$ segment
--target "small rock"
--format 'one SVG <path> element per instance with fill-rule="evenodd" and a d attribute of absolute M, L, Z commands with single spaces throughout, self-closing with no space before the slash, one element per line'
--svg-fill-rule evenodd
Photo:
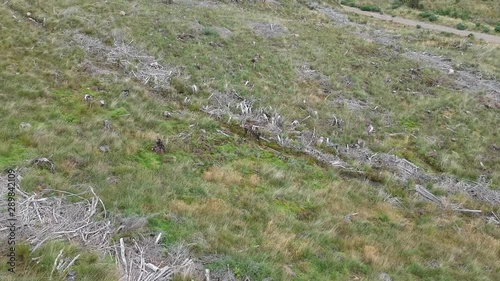
<path fill-rule="evenodd" d="M 323 144 L 324 140 L 324 138 L 323 137 L 319 137 L 316 142 L 316 146 L 321 146 Z"/>
<path fill-rule="evenodd" d="M 451 138 L 452 143 L 453 142 L 456 142 L 456 138 Z"/>
<path fill-rule="evenodd" d="M 427 158 L 428 157 L 434 158 L 438 156 L 436 155 L 438 155 L 436 151 L 434 151 L 436 150 L 432 151 L 426 154 Z"/>
<path fill-rule="evenodd" d="M 358 138 L 357 141 L 358 146 L 363 148 L 365 145 L 365 143 L 362 139 Z"/>
<path fill-rule="evenodd" d="M 375 129 L 373 125 L 371 124 L 369 124 L 366 130 L 367 135 L 368 134 L 370 134 L 375 131 L 373 130 Z"/>
<path fill-rule="evenodd" d="M 436 260 L 432 260 L 429 264 L 430 267 L 432 268 L 436 268 L 440 267 L 440 265 L 439 261 Z"/>
<path fill-rule="evenodd" d="M 108 120 L 104 120 L 103 122 L 103 126 L 105 130 L 110 130 L 112 129 L 111 124 L 112 123 Z"/>
<path fill-rule="evenodd" d="M 452 69 L 449 69 L 448 74 L 449 75 L 453 74 L 456 72 Z"/>
<path fill-rule="evenodd" d="M 492 143 L 491 148 L 496 151 L 500 151 L 500 146 L 496 145 L 497 144 L 493 144 Z"/>
<path fill-rule="evenodd" d="M 164 111 L 163 113 L 163 117 L 168 118 L 170 118 L 172 114 L 168 111 Z"/>
<path fill-rule="evenodd" d="M 392 281 L 391 277 L 386 273 L 382 273 L 379 275 L 379 279 L 383 281 Z"/>
<path fill-rule="evenodd" d="M 289 267 L 291 266 L 284 265 L 283 268 L 287 275 L 292 276 L 296 276 L 295 272 Z"/>
<path fill-rule="evenodd" d="M 90 102 L 92 101 L 93 97 L 91 95 L 87 94 L 84 96 L 84 101 L 89 103 Z"/>
<path fill-rule="evenodd" d="M 294 34 L 294 36 L 298 38 L 299 37 L 301 36 L 298 34 Z"/>
<path fill-rule="evenodd" d="M 126 14 L 124 11 L 120 11 L 120 15 L 123 16 L 127 15 Z"/>
<path fill-rule="evenodd" d="M 118 232 L 122 231 L 126 233 L 143 229 L 147 226 L 148 222 L 148 219 L 144 217 L 133 216 L 131 217 L 120 218 L 120 226 L 117 231 Z"/>
<path fill-rule="evenodd" d="M 99 103 L 101 107 L 104 107 L 106 104 L 107 103 L 103 100 L 100 100 Z"/>
<path fill-rule="evenodd" d="M 130 93 L 128 89 L 126 89 L 121 92 L 121 97 L 128 97 Z"/>
<path fill-rule="evenodd" d="M 55 166 L 53 162 L 49 159 L 44 157 L 39 157 L 41 158 L 36 158 L 32 160 L 31 159 L 31 164 L 34 165 L 35 165 L 41 168 L 51 170 L 49 171 L 54 172 Z"/>
<path fill-rule="evenodd" d="M 32 14 L 29 12 L 28 12 L 25 14 L 29 17 L 31 17 Z"/>
<path fill-rule="evenodd" d="M 105 145 L 103 145 L 99 147 L 99 150 L 104 153 L 109 152 L 110 148 L 109 150 L 109 146 Z"/>
<path fill-rule="evenodd" d="M 66 277 L 66 281 L 75 281 L 76 279 L 76 272 L 75 270 L 71 270 L 67 273 Z"/>
<path fill-rule="evenodd" d="M 26 122 L 22 122 L 19 127 L 20 127 L 21 130 L 26 129 L 27 129 L 31 128 L 31 124 Z"/>
<path fill-rule="evenodd" d="M 108 183 L 113 184 L 117 184 L 119 182 L 118 178 L 114 176 L 111 176 L 107 178 Z"/>

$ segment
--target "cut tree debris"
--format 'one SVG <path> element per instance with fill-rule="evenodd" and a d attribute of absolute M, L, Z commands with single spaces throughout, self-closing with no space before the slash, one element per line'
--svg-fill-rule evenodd
<path fill-rule="evenodd" d="M 134 239 L 129 243 L 122 237 L 114 245 L 111 236 L 117 234 L 112 218 L 106 217 L 107 211 L 104 204 L 91 186 L 80 186 L 84 191 L 77 193 L 51 189 L 47 189 L 29 194 L 21 190 L 18 182 L 15 191 L 19 198 L 16 208 L 18 224 L 17 237 L 19 241 L 24 240 L 29 243 L 32 253 L 40 248 L 46 243 L 50 241 L 62 240 L 76 243 L 87 249 L 95 250 L 103 255 L 109 255 L 115 258 L 121 276 L 119 280 L 149 281 L 158 280 L 172 280 L 174 275 L 185 277 L 200 271 L 201 264 L 194 262 L 185 246 L 181 245 L 170 248 L 166 257 L 162 253 L 161 243 L 162 232 L 151 238 Z M 58 279 L 65 274 L 72 276 L 71 269 L 81 255 L 67 256 L 62 248 L 54 261 L 49 280 Z M 9 230 L 8 216 L 2 216 L 0 220 L 0 234 L 6 237 Z M 7 194 L 7 177 L 0 174 L 0 193 Z M 1 196 L 0 205 L 7 206 L 7 197 Z M 75 202 L 74 197 L 80 201 Z"/>

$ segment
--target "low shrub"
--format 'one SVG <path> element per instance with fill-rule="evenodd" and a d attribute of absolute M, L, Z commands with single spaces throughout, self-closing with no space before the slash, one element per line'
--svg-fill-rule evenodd
<path fill-rule="evenodd" d="M 423 18 L 427 18 L 428 20 L 432 22 L 437 20 L 438 18 L 438 16 L 431 12 L 427 11 L 423 12 L 418 15 Z"/>
<path fill-rule="evenodd" d="M 351 0 L 342 0 L 341 3 L 343 5 L 353 7 L 358 7 L 358 5 Z"/>
<path fill-rule="evenodd" d="M 466 30 L 467 28 L 467 27 L 464 23 L 461 23 L 457 24 L 456 28 L 459 30 Z"/>
<path fill-rule="evenodd" d="M 400 0 L 394 0 L 391 5 L 392 10 L 393 9 L 396 9 L 401 7 L 405 4 Z"/>
<path fill-rule="evenodd" d="M 470 18 L 470 12 L 461 10 L 463 11 L 458 10 L 455 8 L 446 8 L 442 9 L 439 9 L 434 12 L 437 14 L 443 16 L 447 16 L 455 18 L 459 18 L 463 20 L 466 20 Z"/>
<path fill-rule="evenodd" d="M 424 8 L 423 4 L 419 1 L 421 0 L 403 0 L 404 4 L 410 7 L 410 8 L 419 9 L 421 9 L 420 10 Z"/>
<path fill-rule="evenodd" d="M 380 7 L 373 5 L 368 4 L 366 5 L 362 5 L 358 7 L 359 9 L 363 11 L 380 12 L 382 11 Z"/>

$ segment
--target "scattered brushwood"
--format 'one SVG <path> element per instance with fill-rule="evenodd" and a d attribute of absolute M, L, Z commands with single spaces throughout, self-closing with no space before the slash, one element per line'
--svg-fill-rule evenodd
<path fill-rule="evenodd" d="M 36 158 L 28 162 L 31 164 L 29 165 L 33 165 L 38 167 L 42 169 L 46 169 L 52 172 L 54 172 L 55 168 L 55 166 L 52 160 L 49 159 L 44 157 L 38 157 L 40 158 Z"/>
<path fill-rule="evenodd" d="M 109 131 L 113 130 L 112 129 L 112 126 L 110 121 L 108 120 L 103 120 L 103 126 L 104 130 Z"/>
<path fill-rule="evenodd" d="M 173 114 L 168 111 L 164 111 L 162 114 L 165 119 L 167 119 L 171 117 L 172 115 Z"/>
<path fill-rule="evenodd" d="M 177 35 L 177 39 L 181 41 L 185 41 L 189 39 L 193 39 L 196 37 L 190 34 L 182 33 L 181 33 Z"/>
<path fill-rule="evenodd" d="M 195 264 L 186 248 L 182 245 L 170 248 L 167 256 L 165 260 L 159 259 L 161 252 L 158 252 L 158 245 L 157 240 L 150 239 L 143 239 L 139 241 L 133 240 L 133 245 L 127 245 L 122 237 L 114 248 L 120 272 L 123 280 L 136 280 L 143 281 L 166 280 L 171 280 L 175 277 L 185 280 L 195 275 L 195 271 L 199 271 L 199 265 Z"/>
<path fill-rule="evenodd" d="M 99 146 L 99 148 L 100 152 L 105 153 L 109 152 L 110 150 L 109 146 L 107 145 L 103 145 Z"/>
<path fill-rule="evenodd" d="M 495 212 L 491 212 L 491 214 L 487 216 L 486 217 L 487 222 L 493 224 L 500 225 L 500 219 L 499 214 L 498 216 Z"/>
<path fill-rule="evenodd" d="M 341 145 L 335 146 L 337 152 L 346 158 L 355 160 L 363 164 L 367 164 L 376 169 L 383 169 L 391 171 L 394 174 L 395 178 L 405 184 L 412 182 L 423 185 L 431 183 L 445 191 L 451 194 L 457 193 L 461 193 L 478 200 L 496 205 L 500 205 L 500 192 L 489 188 L 490 183 L 483 176 L 476 182 L 462 180 L 446 175 L 440 174 L 436 175 L 428 173 L 413 163 L 403 158 L 387 153 L 374 153 L 369 148 L 361 147 L 356 143 L 351 145 Z"/>
<path fill-rule="evenodd" d="M 360 100 L 353 98 L 349 98 L 338 96 L 340 97 L 337 97 L 332 101 L 334 106 L 339 107 L 344 107 L 349 110 L 351 111 L 355 111 L 355 112 L 364 110 L 368 108 L 368 103 L 365 101 Z"/>
<path fill-rule="evenodd" d="M 105 256 L 108 255 L 114 257 L 120 272 L 120 280 L 135 280 L 139 281 L 170 280 L 177 278 L 192 278 L 204 269 L 202 263 L 193 261 L 187 247 L 183 245 L 176 245 L 168 248 L 165 255 L 161 245 L 163 234 L 159 233 L 153 237 L 136 239 L 130 238 L 120 238 L 116 244 L 111 239 L 113 235 L 119 234 L 114 222 L 115 218 L 107 217 L 108 213 L 102 201 L 90 186 L 81 186 L 82 192 L 76 193 L 51 189 L 45 189 L 40 192 L 29 194 L 23 191 L 17 182 L 15 192 L 19 197 L 16 207 L 18 227 L 16 241 L 27 241 L 31 247 L 32 253 L 49 241 L 64 240 L 79 244 L 87 249 L 95 250 Z M 76 280 L 76 274 L 72 267 L 78 260 L 80 255 L 68 255 L 61 249 L 54 261 L 49 278 L 54 280 L 65 274 L 68 280 Z M 7 216 L 1 216 L 0 221 L 0 235 L 7 237 L 10 223 Z M 0 192 L 6 195 L 8 186 L 7 176 L 0 176 Z M 7 197 L 1 196 L 0 203 L 3 207 L 7 205 Z"/>
<path fill-rule="evenodd" d="M 486 181 L 473 183 L 459 180 L 453 177 L 445 175 L 434 175 L 427 172 L 408 160 L 389 153 L 374 153 L 361 142 L 353 144 L 342 145 L 330 143 L 330 138 L 318 135 L 314 132 L 302 131 L 295 140 L 287 137 L 289 129 L 295 129 L 300 121 L 292 122 L 295 126 L 284 126 L 285 120 L 278 112 L 271 107 L 259 108 L 255 109 L 255 102 L 244 98 L 233 91 L 226 93 L 214 92 L 209 98 L 209 104 L 203 107 L 201 110 L 219 119 L 226 118 L 228 123 L 235 121 L 240 123 L 245 132 L 260 140 L 272 141 L 283 147 L 302 152 L 321 162 L 332 166 L 354 171 L 356 170 L 337 156 L 341 155 L 344 159 L 354 160 L 361 164 L 367 164 L 374 169 L 391 171 L 397 180 L 404 184 L 411 182 L 422 185 L 431 183 L 450 193 L 463 193 L 473 198 L 496 205 L 500 204 L 500 192 L 490 189 Z M 322 145 L 336 150 L 337 155 L 335 155 L 321 150 Z M 367 128 L 369 133 L 373 132 L 374 128 L 370 123 Z"/>
<path fill-rule="evenodd" d="M 243 126 L 245 133 L 245 134 L 249 134 L 249 133 L 258 140 L 260 140 L 261 136 L 260 132 L 259 131 L 259 127 L 257 122 L 251 120 L 247 120 L 243 125 Z"/>
<path fill-rule="evenodd" d="M 395 56 L 400 55 L 418 62 L 423 66 L 438 69 L 444 77 L 445 74 L 453 79 L 453 87 L 457 89 L 471 94 L 475 94 L 483 92 L 489 93 L 489 98 L 483 102 L 487 108 L 500 108 L 500 81 L 487 77 L 481 73 L 472 69 L 463 68 L 459 71 L 455 71 L 451 59 L 425 52 L 409 50 L 402 53 L 401 36 L 390 33 L 380 29 L 374 29 L 362 24 L 350 21 L 346 15 L 329 7 L 320 4 L 316 2 L 310 2 L 307 6 L 324 14 L 331 20 L 333 24 L 353 27 L 353 33 L 359 37 L 364 39 L 390 48 Z M 443 82 L 439 79 L 431 83 L 438 83 Z M 449 70 L 453 70 L 451 74 Z"/>
<path fill-rule="evenodd" d="M 47 241 L 62 239 L 74 241 L 78 242 L 86 247 L 106 252 L 108 247 L 108 239 L 113 230 L 110 222 L 106 220 L 104 205 L 100 199 L 95 193 L 92 187 L 89 187 L 83 192 L 75 194 L 69 192 L 50 189 L 45 189 L 38 193 L 28 194 L 20 190 L 18 185 L 15 190 L 20 197 L 17 206 L 17 212 L 21 227 L 18 230 L 18 237 L 26 239 L 34 251 L 39 248 Z M 6 215 L 0 221 L 0 229 L 3 230 L 8 224 Z M 79 198 L 81 201 L 73 203 L 69 202 L 71 198 Z M 48 197 L 48 193 L 57 193 L 61 195 Z M 6 205 L 6 199 L 2 197 L 0 203 Z M 2 182 L 1 188 L 5 189 L 6 185 Z M 98 206 L 103 208 L 99 210 Z"/>
<path fill-rule="evenodd" d="M 316 81 L 319 83 L 321 90 L 325 93 L 331 93 L 333 89 L 333 85 L 332 85 L 330 77 L 327 76 L 319 71 L 314 69 L 310 64 L 304 64 L 302 65 L 296 69 L 296 74 L 299 80 L 312 81 Z"/>
<path fill-rule="evenodd" d="M 462 212 L 475 213 L 479 213 L 483 212 L 481 210 L 467 209 L 462 208 L 459 204 L 456 204 L 447 202 L 445 198 L 439 198 L 433 194 L 424 187 L 420 185 L 416 185 L 415 187 L 415 191 L 421 196 L 425 199 L 441 207 L 446 209 L 450 209 L 454 211 Z"/>
<path fill-rule="evenodd" d="M 69 270 L 73 264 L 77 261 L 80 256 L 80 254 L 79 254 L 72 258 L 68 256 L 69 257 L 64 257 L 64 249 L 61 249 L 59 253 L 54 261 L 52 269 L 49 278 L 49 280 L 53 280 L 53 276 L 54 272 L 58 272 L 60 274 L 66 273 L 67 271 L 66 280 L 75 280 L 76 276 L 76 272 L 73 270 Z"/>
<path fill-rule="evenodd" d="M 105 63 L 112 69 L 117 65 L 124 69 L 127 75 L 136 79 L 145 84 L 150 84 L 155 89 L 168 89 L 170 85 L 170 78 L 179 73 L 174 66 L 160 64 L 155 57 L 148 55 L 132 46 L 130 43 L 125 42 L 121 36 L 115 34 L 114 43 L 112 47 L 106 45 L 98 39 L 79 33 L 73 35 L 74 42 L 80 47 L 88 53 L 105 59 Z"/>
<path fill-rule="evenodd" d="M 495 205 L 500 205 L 500 191 L 491 189 L 490 187 L 491 181 L 488 181 L 485 176 L 480 176 L 476 182 L 465 180 L 460 180 L 449 176 L 442 175 L 438 176 L 434 176 L 433 180 L 437 186 L 445 190 L 450 193 L 460 193 L 465 194 L 472 198 Z"/>
<path fill-rule="evenodd" d="M 309 141 L 302 135 L 299 143 L 294 143 L 294 140 L 287 137 L 287 129 L 285 125 L 285 119 L 271 106 L 254 109 L 255 102 L 244 98 L 234 92 L 226 93 L 214 92 L 209 99 L 209 104 L 202 108 L 204 112 L 220 119 L 224 118 L 228 118 L 228 122 L 233 121 L 239 122 L 246 133 L 251 135 L 259 140 L 273 141 L 280 146 L 303 152 L 317 160 L 333 166 L 348 169 L 348 164 L 344 162 L 337 157 L 328 153 L 324 153 L 314 147 L 318 142 L 316 136 L 312 136 L 313 141 Z M 298 125 L 298 121 L 291 124 Z"/>

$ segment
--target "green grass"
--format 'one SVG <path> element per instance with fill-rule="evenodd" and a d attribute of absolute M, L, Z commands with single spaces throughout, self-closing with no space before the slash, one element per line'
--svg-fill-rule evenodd
<path fill-rule="evenodd" d="M 458 24 L 457 24 L 456 28 L 459 30 L 465 30 L 467 29 L 467 25 L 463 24 L 465 23 L 460 23 Z"/>
<path fill-rule="evenodd" d="M 343 5 L 358 8 L 363 11 L 380 12 L 382 12 L 382 9 L 376 5 L 368 4 L 358 4 L 355 2 L 351 0 L 342 0 L 341 3 Z"/>
<path fill-rule="evenodd" d="M 443 9 L 439 9 L 435 11 L 436 14 L 444 16 L 447 16 L 458 19 L 466 20 L 470 19 L 470 12 L 468 11 L 460 11 L 455 8 L 445 8 Z"/>
<path fill-rule="evenodd" d="M 380 12 L 382 11 L 380 7 L 373 5 L 359 5 L 359 9 L 363 11 Z"/>
<path fill-rule="evenodd" d="M 354 143 L 361 138 L 372 151 L 392 153 L 407 158 L 433 174 L 442 172 L 462 178 L 474 179 L 485 172 L 497 187 L 500 183 L 500 157 L 490 146 L 499 139 L 495 129 L 500 120 L 496 110 L 486 108 L 475 96 L 456 92 L 448 76 L 417 62 L 389 54 L 379 46 L 357 37 L 301 4 L 286 1 L 280 6 L 220 3 L 216 9 L 177 3 L 168 5 L 142 0 L 132 7 L 128 1 L 99 2 L 50 0 L 41 5 L 19 0 L 0 7 L 3 37 L 0 56 L 0 126 L 0 168 L 4 169 L 36 157 L 50 157 L 56 166 L 55 173 L 29 166 L 23 174 L 22 187 L 30 193 L 42 184 L 75 193 L 79 184 L 91 184 L 112 213 L 151 215 L 147 231 L 165 233 L 164 248 L 179 244 L 188 245 L 194 257 L 218 256 L 206 266 L 213 271 L 230 269 L 238 278 L 286 280 L 285 264 L 294 271 L 297 280 L 375 280 L 385 271 L 395 280 L 495 280 L 500 278 L 497 261 L 499 230 L 478 217 L 450 213 L 415 198 L 409 188 L 393 180 L 390 171 L 365 166 L 363 175 L 350 175 L 317 162 L 304 155 L 274 146 L 264 141 L 260 144 L 227 119 L 217 120 L 200 111 L 213 90 L 224 91 L 234 90 L 244 97 L 255 99 L 258 105 L 271 106 L 282 114 L 288 125 L 293 120 L 300 120 L 300 130 L 312 131 L 340 144 Z M 106 66 L 105 58 L 84 52 L 70 41 L 69 33 L 80 31 L 112 46 L 118 31 L 132 44 L 153 56 L 163 65 L 175 65 L 182 73 L 171 81 L 172 88 L 164 91 L 156 90 L 129 76 L 118 66 Z M 56 255 L 62 247 L 70 254 L 84 253 L 76 268 L 79 280 L 117 280 L 114 263 L 91 252 L 66 243 L 50 243 L 29 257 L 45 254 L 40 265 L 23 259 L 17 279 L 0 274 L 2 280 L 46 280 Z M 407 47 L 444 53 L 458 63 L 477 62 L 481 70 L 494 72 L 498 69 L 497 50 L 480 46 L 459 50 L 452 39 L 440 38 L 430 40 L 414 35 Z M 261 38 L 248 25 L 247 21 L 280 23 L 290 32 L 282 36 Z M 305 80 L 297 76 L 297 69 L 307 63 L 330 79 L 330 92 L 325 92 L 318 81 Z M 332 103 L 339 96 L 364 101 L 369 105 L 356 111 Z M 458 196 L 449 198 L 470 207 L 499 212 L 498 208 Z M 82 101 L 85 93 L 106 101 L 107 107 L 88 106 Z M 160 156 L 150 149 L 158 137 L 166 141 L 168 151 Z M 403 207 L 394 207 L 378 195 L 381 190 L 399 198 Z M 46 19 L 45 28 L 24 17 L 28 10 L 35 16 Z M 90 71 L 89 64 L 117 74 L 119 79 Z M 218 35 L 216 27 L 225 27 L 233 32 L 228 39 Z M 367 121 L 375 126 L 377 132 L 369 137 L 365 133 Z M 342 126 L 333 127 L 329 121 L 334 117 L 343 121 Z M 112 131 L 104 130 L 102 124 L 105 119 L 112 122 Z M 19 124 L 28 121 L 32 128 L 20 131 Z M 110 152 L 100 153 L 99 145 L 109 145 Z M 440 268 L 428 267 L 431 260 L 439 260 Z M 195 38 L 177 40 L 181 33 L 190 34 Z M 196 95 L 189 89 L 194 83 L 201 89 Z M 358 212 L 349 224 L 343 216 Z M 109 184 L 110 175 L 119 179 L 117 184 Z M 127 98 L 120 95 L 124 89 L 131 91 Z M 170 118 L 162 117 L 164 111 L 173 112 Z M 251 63 L 257 53 L 262 59 Z M 434 150 L 437 156 L 426 156 Z M 434 186 L 432 192 L 442 195 Z M 377 185 L 367 179 L 378 180 Z"/>
<path fill-rule="evenodd" d="M 427 12 L 423 12 L 419 14 L 420 17 L 425 18 L 432 22 L 438 20 L 438 16 L 434 14 L 431 12 L 425 11 Z"/>

